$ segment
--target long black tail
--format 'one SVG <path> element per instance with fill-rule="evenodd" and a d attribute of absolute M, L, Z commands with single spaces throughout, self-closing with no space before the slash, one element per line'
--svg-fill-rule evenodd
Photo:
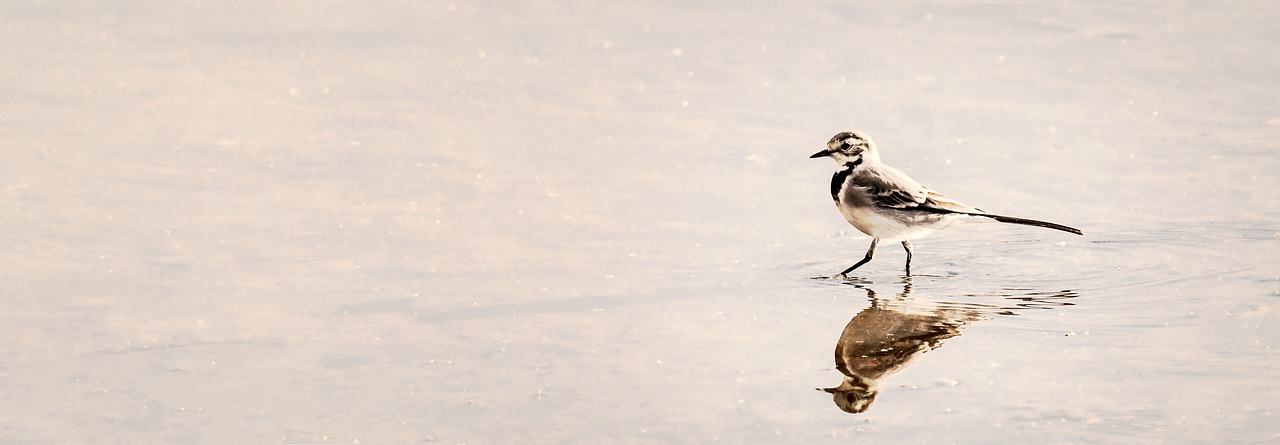
<path fill-rule="evenodd" d="M 1049 222 L 1021 218 L 990 214 L 972 213 L 969 215 L 987 217 L 999 222 L 1025 225 L 1041 227 L 1054 229 L 1072 233 L 1079 235 L 1083 235 L 1081 230 L 1071 227 Z"/>

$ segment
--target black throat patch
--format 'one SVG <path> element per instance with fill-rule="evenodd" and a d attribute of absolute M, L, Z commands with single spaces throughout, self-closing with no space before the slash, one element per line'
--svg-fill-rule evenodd
<path fill-rule="evenodd" d="M 839 202 L 839 195 L 845 181 L 853 171 L 855 167 L 861 163 L 861 158 L 859 160 L 853 163 L 845 164 L 845 168 L 839 170 L 833 175 L 830 187 L 830 190 L 833 200 Z"/>

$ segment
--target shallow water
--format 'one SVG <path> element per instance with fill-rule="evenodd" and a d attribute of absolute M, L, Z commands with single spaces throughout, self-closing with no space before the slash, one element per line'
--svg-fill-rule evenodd
<path fill-rule="evenodd" d="M 561 4 L 225 3 L 169 5 L 8 2 L 0 6 L 0 205 L 1 313 L 0 443 L 498 443 L 813 443 L 1267 443 L 1280 440 L 1276 423 L 1280 216 L 1277 171 L 1280 9 L 1269 4 L 923 3 L 892 6 L 828 3 L 606 6 Z M 842 221 L 826 194 L 833 163 L 806 158 L 835 133 L 853 127 L 873 136 L 888 162 L 947 195 L 985 210 L 1079 226 L 1086 236 L 995 223 L 952 228 L 916 242 L 911 277 L 902 276 L 902 249 L 886 247 L 849 279 L 829 278 L 861 257 L 869 240 Z M 844 379 L 833 354 L 841 339 L 889 339 L 873 380 L 878 392 L 863 413 L 847 414 L 824 391 Z"/>

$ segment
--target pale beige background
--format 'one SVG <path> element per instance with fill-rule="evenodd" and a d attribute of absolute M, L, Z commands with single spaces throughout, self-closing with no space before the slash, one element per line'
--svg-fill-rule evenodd
<path fill-rule="evenodd" d="M 963 2 L 642 2 L 5 2 L 0 5 L 0 360 L 0 443 L 1152 443 L 1259 443 L 1276 441 L 1280 202 L 1276 140 L 1280 139 L 1280 9 L 1272 2 Z M 901 251 L 885 249 L 852 286 L 815 277 L 841 270 L 862 255 L 868 240 L 842 222 L 826 195 L 831 162 L 808 159 L 832 134 L 852 127 L 877 139 L 887 161 L 950 196 L 984 209 L 1080 226 L 1088 236 L 995 225 L 954 229 L 918 242 L 910 289 L 900 276 Z M 984 317 L 891 378 L 871 411 L 852 417 L 816 388 L 838 383 L 831 352 L 847 321 L 870 303 L 866 289 L 916 305 L 977 309 Z M 1047 295 L 1066 295 L 1066 305 L 1035 303 Z"/>

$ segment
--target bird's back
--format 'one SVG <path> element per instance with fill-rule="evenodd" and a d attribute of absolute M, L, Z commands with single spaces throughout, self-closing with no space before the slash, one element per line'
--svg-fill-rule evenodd
<path fill-rule="evenodd" d="M 842 205 L 854 207 L 872 206 L 889 209 L 912 210 L 934 213 L 984 213 L 979 209 L 965 205 L 932 190 L 916 181 L 904 173 L 892 167 L 879 163 L 852 170 L 848 173 L 843 185 L 839 199 Z"/>

